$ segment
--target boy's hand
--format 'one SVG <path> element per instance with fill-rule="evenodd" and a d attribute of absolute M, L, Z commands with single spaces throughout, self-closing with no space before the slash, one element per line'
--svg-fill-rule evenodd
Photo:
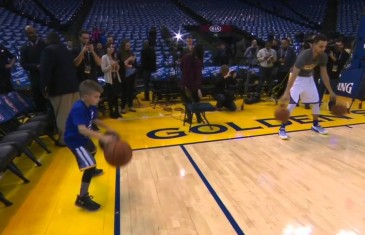
<path fill-rule="evenodd" d="M 102 135 L 99 140 L 99 145 L 103 150 L 105 146 L 114 141 L 116 141 L 120 139 L 120 138 L 119 134 L 114 131 L 108 131 Z"/>

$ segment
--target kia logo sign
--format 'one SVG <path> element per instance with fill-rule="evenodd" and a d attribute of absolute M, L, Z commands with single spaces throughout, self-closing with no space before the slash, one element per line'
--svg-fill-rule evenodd
<path fill-rule="evenodd" d="M 221 26 L 215 25 L 209 27 L 209 31 L 212 32 L 217 33 L 222 31 L 222 30 Z"/>

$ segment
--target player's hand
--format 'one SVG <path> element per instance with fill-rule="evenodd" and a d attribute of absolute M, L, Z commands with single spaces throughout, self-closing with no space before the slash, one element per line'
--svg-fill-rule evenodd
<path fill-rule="evenodd" d="M 336 103 L 336 99 L 337 97 L 335 93 L 333 92 L 331 92 L 330 95 L 330 101 L 331 101 L 335 104 Z"/>
<path fill-rule="evenodd" d="M 279 103 L 283 105 L 287 105 L 289 103 L 290 99 L 290 93 L 286 91 L 284 93 L 279 100 Z"/>

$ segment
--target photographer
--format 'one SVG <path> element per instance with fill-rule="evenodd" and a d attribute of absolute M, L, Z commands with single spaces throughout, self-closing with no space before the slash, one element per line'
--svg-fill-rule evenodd
<path fill-rule="evenodd" d="M 78 77 L 79 83 L 85 80 L 89 79 L 97 82 L 97 66 L 101 66 L 101 60 L 95 51 L 93 45 L 90 41 L 90 36 L 89 32 L 85 30 L 81 30 L 79 34 L 80 46 L 79 48 L 74 48 L 73 52 L 74 56 L 74 63 L 77 68 Z"/>
<path fill-rule="evenodd" d="M 336 44 L 330 44 L 327 49 L 328 59 L 327 68 L 327 72 L 329 76 L 330 80 L 330 84 L 333 90 L 337 90 L 337 85 L 339 81 L 339 77 L 341 72 L 349 58 L 350 55 L 345 51 L 344 44 L 342 41 L 338 41 L 334 43 Z M 321 79 L 318 86 L 318 90 L 320 101 L 322 101 L 325 90 L 326 89 L 323 83 L 322 79 Z M 331 109 L 332 103 L 329 102 L 328 104 L 329 106 L 330 111 Z"/>
<path fill-rule="evenodd" d="M 235 111 L 236 110 L 236 106 L 234 102 L 234 91 L 232 90 L 232 86 L 236 85 L 236 72 L 232 71 L 232 72 L 229 71 L 229 67 L 226 65 L 222 65 L 221 68 L 221 77 L 217 82 L 215 85 L 213 93 L 215 98 L 217 102 L 216 106 L 219 111 L 224 107 L 231 111 Z"/>
<path fill-rule="evenodd" d="M 272 43 L 271 41 L 267 41 L 264 48 L 258 51 L 257 58 L 259 62 L 260 78 L 260 80 L 258 88 L 258 93 L 261 94 L 261 91 L 265 81 L 267 85 L 268 89 L 268 95 L 271 96 L 272 86 L 274 64 L 277 60 L 277 56 L 276 51 L 272 49 Z"/>

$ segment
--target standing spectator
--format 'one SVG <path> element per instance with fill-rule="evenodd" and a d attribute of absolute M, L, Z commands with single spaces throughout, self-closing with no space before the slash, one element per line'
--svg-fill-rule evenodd
<path fill-rule="evenodd" d="M 60 41 L 58 34 L 54 32 L 50 32 L 47 36 L 47 41 L 48 45 L 44 50 L 41 56 L 41 65 L 40 69 L 41 73 L 41 81 L 43 93 L 49 98 L 53 107 L 55 114 L 59 136 L 57 145 L 62 146 L 66 146 L 63 140 L 65 129 L 66 120 L 68 113 L 69 113 L 74 102 L 79 98 L 77 72 L 73 62 L 73 58 L 72 54 Z"/>
<path fill-rule="evenodd" d="M 5 47 L 1 44 L 0 45 L 0 94 L 4 93 L 8 93 L 12 91 L 13 91 L 12 81 L 11 74 L 11 70 L 15 62 L 15 56 Z"/>
<path fill-rule="evenodd" d="M 229 64 L 230 59 L 230 55 L 229 50 L 227 47 L 225 42 L 221 42 L 218 46 L 214 57 L 214 61 L 213 63 L 220 66 L 224 64 Z"/>
<path fill-rule="evenodd" d="M 106 83 L 105 89 L 108 99 L 110 114 L 110 118 L 116 119 L 122 116 L 119 114 L 118 101 L 118 96 L 120 92 L 120 87 L 121 79 L 119 73 L 120 67 L 117 60 L 114 56 L 114 44 L 107 44 L 106 47 L 107 53 L 104 55 L 102 57 L 101 69 L 104 74 L 104 78 Z"/>
<path fill-rule="evenodd" d="M 258 51 L 257 58 L 260 64 L 259 68 L 260 74 L 260 80 L 258 88 L 258 92 L 260 96 L 265 80 L 268 88 L 268 94 L 270 97 L 272 89 L 273 67 L 277 59 L 276 51 L 271 48 L 272 44 L 271 41 L 267 41 L 264 48 Z"/>
<path fill-rule="evenodd" d="M 248 65 L 253 66 L 257 66 L 257 59 L 256 55 L 257 55 L 259 49 L 256 40 L 252 40 L 251 45 L 251 46 L 246 49 L 244 56 L 246 60 Z"/>
<path fill-rule="evenodd" d="M 279 83 L 283 81 L 287 75 L 288 77 L 289 75 L 290 69 L 292 68 L 294 64 L 296 59 L 296 55 L 294 50 L 293 48 L 289 46 L 289 42 L 287 38 L 283 38 L 281 41 L 281 46 L 277 52 L 277 57 L 278 67 L 277 78 Z M 284 86 L 285 88 L 286 86 L 286 82 Z"/>
<path fill-rule="evenodd" d="M 20 50 L 20 63 L 24 70 L 28 71 L 29 81 L 30 79 L 32 93 L 36 108 L 36 111 L 41 112 L 46 111 L 46 107 L 47 101 L 43 96 L 42 91 L 40 77 L 40 62 L 41 54 L 46 45 L 44 41 L 38 37 L 37 31 L 33 27 L 29 25 L 25 27 L 25 32 L 28 40 L 24 46 Z"/>
<path fill-rule="evenodd" d="M 127 104 L 129 108 L 129 111 L 133 112 L 137 112 L 136 111 L 133 107 L 134 94 L 134 90 L 136 71 L 136 57 L 132 51 L 131 50 L 131 45 L 129 41 L 130 40 L 123 40 L 121 44 L 120 51 L 120 57 L 121 67 L 125 68 L 121 69 L 122 73 L 125 73 L 121 76 L 123 77 L 122 82 L 122 114 L 123 114 L 127 112 L 126 107 Z"/>
<path fill-rule="evenodd" d="M 156 46 L 157 32 L 156 27 L 152 27 L 149 32 L 148 35 L 148 40 L 150 47 L 155 48 Z"/>
<path fill-rule="evenodd" d="M 78 79 L 80 83 L 85 80 L 89 79 L 97 82 L 97 67 L 101 65 L 101 60 L 99 56 L 95 52 L 93 44 L 90 43 L 90 37 L 89 32 L 85 30 L 81 30 L 79 34 L 80 46 L 73 49 L 74 59 L 74 64 L 77 68 Z"/>
<path fill-rule="evenodd" d="M 92 35 L 92 43 L 97 44 L 95 43 L 100 42 L 100 35 L 101 33 L 99 29 L 95 26 L 94 28 L 93 26 Z"/>
<path fill-rule="evenodd" d="M 246 41 L 244 37 L 241 40 L 236 43 L 235 52 L 235 59 L 237 64 L 242 65 L 244 62 L 244 56 L 246 48 Z"/>
<path fill-rule="evenodd" d="M 192 53 L 185 54 L 181 62 L 182 79 L 181 82 L 182 95 L 186 110 L 186 104 L 194 102 L 194 103 L 199 102 L 202 96 L 201 90 L 202 80 L 202 74 L 204 53 L 204 49 L 201 44 L 197 44 L 194 48 Z M 196 112 L 195 114 L 197 118 L 197 122 L 200 123 L 202 122 L 202 118 L 200 112 Z M 192 116 L 189 114 L 186 121 L 188 123 L 192 123 Z"/>
<path fill-rule="evenodd" d="M 67 49 L 72 52 L 73 48 L 73 44 L 72 40 L 68 40 L 67 43 Z"/>
<path fill-rule="evenodd" d="M 145 88 L 144 95 L 144 100 L 148 101 L 150 100 L 149 95 L 149 90 L 150 92 L 149 86 L 151 75 L 151 73 L 156 71 L 156 57 L 155 50 L 151 47 L 149 46 L 149 42 L 145 41 L 143 45 L 143 49 L 141 53 L 141 64 L 142 74 L 144 81 L 144 90 Z"/>
<path fill-rule="evenodd" d="M 194 45 L 193 38 L 190 36 L 188 36 L 186 40 L 186 45 L 183 50 L 182 56 L 183 56 L 188 53 L 192 53 L 193 51 Z"/>
<path fill-rule="evenodd" d="M 106 45 L 107 39 L 105 32 L 105 30 L 104 29 L 100 29 L 100 42 L 104 47 Z"/>
<path fill-rule="evenodd" d="M 332 90 L 337 90 L 337 85 L 339 81 L 341 73 L 350 56 L 344 49 L 344 45 L 342 41 L 337 41 L 334 48 L 329 48 L 328 53 L 327 73 L 328 73 L 330 79 L 330 83 Z M 319 84 L 318 88 L 319 98 L 322 103 L 323 96 L 326 89 L 326 88 L 322 79 L 321 78 Z M 328 104 L 330 111 L 333 104 L 330 101 Z"/>

